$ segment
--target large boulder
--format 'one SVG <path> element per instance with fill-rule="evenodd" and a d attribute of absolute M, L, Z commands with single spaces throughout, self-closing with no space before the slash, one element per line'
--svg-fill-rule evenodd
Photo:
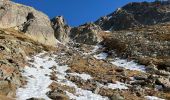
<path fill-rule="evenodd" d="M 98 25 L 96 25 L 93 23 L 89 23 L 82 25 L 78 27 L 76 27 L 71 30 L 70 37 L 72 40 L 78 43 L 81 43 L 90 45 L 94 45 L 102 41 L 102 39 L 100 35 L 101 29 Z"/>
<path fill-rule="evenodd" d="M 69 42 L 69 35 L 71 28 L 71 27 L 67 25 L 63 17 L 64 16 L 58 16 L 56 17 L 51 20 L 53 29 L 54 29 L 55 33 L 55 35 L 56 39 L 65 44 Z"/>
<path fill-rule="evenodd" d="M 162 85 L 165 90 L 170 91 L 170 79 L 169 78 L 165 78 L 161 77 L 162 78 L 158 78 L 157 81 L 158 84 Z"/>
<path fill-rule="evenodd" d="M 0 28 L 5 28 L 3 29 L 10 28 L 14 28 L 25 33 L 27 33 L 28 36 L 37 41 L 41 43 L 50 45 L 54 45 L 56 44 L 56 40 L 54 36 L 54 31 L 51 26 L 51 23 L 48 17 L 49 16 L 47 16 L 41 12 L 34 9 L 34 8 L 19 4 L 15 3 L 11 1 L 5 0 L 7 1 L 1 0 L 0 1 Z"/>

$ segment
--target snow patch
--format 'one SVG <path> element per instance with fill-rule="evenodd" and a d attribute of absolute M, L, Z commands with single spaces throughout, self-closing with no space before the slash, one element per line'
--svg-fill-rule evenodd
<path fill-rule="evenodd" d="M 92 93 L 92 91 L 84 90 L 80 88 L 74 83 L 73 82 L 68 80 L 66 77 L 69 74 L 65 72 L 70 68 L 67 65 L 63 66 L 59 66 L 57 62 L 56 64 L 55 57 L 58 55 L 50 55 L 51 57 L 47 56 L 49 55 L 44 56 L 44 53 L 42 53 L 38 55 L 33 57 L 34 61 L 29 63 L 33 65 L 31 66 L 26 66 L 26 68 L 24 70 L 23 76 L 27 77 L 27 81 L 28 81 L 27 85 L 23 88 L 19 88 L 17 91 L 17 100 L 25 100 L 33 97 L 38 98 L 43 98 L 46 100 L 51 100 L 46 95 L 47 92 L 51 90 L 47 87 L 53 82 L 51 81 L 49 76 L 53 70 L 57 71 L 56 77 L 57 75 L 58 79 L 56 82 L 62 85 L 66 85 L 70 87 L 74 87 L 76 91 L 77 92 L 73 94 L 66 91 L 67 95 L 71 98 L 69 99 L 84 100 L 108 100 L 108 98 L 97 94 Z M 84 74 L 72 73 L 73 75 L 80 76 L 83 80 L 91 79 L 91 76 L 87 74 Z M 55 64 L 56 69 L 51 69 Z"/>
<path fill-rule="evenodd" d="M 145 72 L 145 66 L 144 65 L 140 65 L 134 61 L 132 60 L 133 61 L 129 61 L 126 59 L 122 59 L 117 58 L 113 59 L 113 61 L 109 62 L 117 66 L 118 67 L 122 67 L 126 69 L 139 71 L 144 72 Z M 97 55 L 94 55 L 95 58 L 101 60 L 103 60 L 107 58 L 108 56 L 108 54 L 103 52 Z"/>
<path fill-rule="evenodd" d="M 66 91 L 66 94 L 71 98 L 69 99 L 82 100 L 108 100 L 108 98 L 106 97 L 104 97 L 100 95 L 92 93 L 92 91 L 84 90 L 80 88 L 74 83 L 65 78 L 66 74 L 67 76 L 66 70 L 60 70 L 61 67 L 60 66 L 57 68 L 58 72 L 59 70 L 61 74 L 62 73 L 61 75 L 63 76 L 59 78 L 58 83 L 62 85 L 64 85 L 75 88 L 76 92 L 76 93 L 73 94 Z M 70 73 L 73 75 L 79 76 L 83 79 L 85 80 L 90 79 L 91 79 L 91 76 L 87 74 L 82 74 L 74 73 Z M 68 67 L 65 69 L 69 69 Z M 58 77 L 58 74 L 57 75 Z"/>
<path fill-rule="evenodd" d="M 144 65 L 140 65 L 136 63 L 133 61 L 128 61 L 125 59 L 116 59 L 115 61 L 111 62 L 113 64 L 119 67 L 122 67 L 126 69 L 139 71 L 144 72 L 145 72 L 145 66 Z"/>
<path fill-rule="evenodd" d="M 118 89 L 123 90 L 124 89 L 128 89 L 128 87 L 125 87 L 127 86 L 123 83 L 116 81 L 116 84 L 108 83 L 108 86 L 107 87 L 111 89 Z"/>
<path fill-rule="evenodd" d="M 23 77 L 24 75 L 27 79 L 27 81 L 28 81 L 26 86 L 23 87 L 25 88 L 19 88 L 17 91 L 17 95 L 18 99 L 16 100 L 25 100 L 33 97 L 38 98 L 44 98 L 46 100 L 52 100 L 50 99 L 46 96 L 46 91 L 47 93 L 50 89 L 47 87 L 52 83 L 52 79 L 51 81 L 50 78 L 46 75 L 49 75 L 51 71 L 49 68 L 53 66 L 55 64 L 56 64 L 53 60 L 49 61 L 49 58 L 40 58 L 39 56 L 43 55 L 41 54 L 40 54 L 36 56 L 35 55 L 34 60 L 36 62 L 31 63 L 29 63 L 33 65 L 32 67 L 30 66 L 26 66 L 24 70 Z M 42 66 L 43 66 L 43 68 L 39 67 Z"/>
<path fill-rule="evenodd" d="M 164 100 L 166 99 L 162 99 L 154 96 L 146 96 L 144 97 L 148 100 Z"/>
<path fill-rule="evenodd" d="M 108 30 L 106 31 L 103 32 L 109 33 L 112 31 Z"/>
<path fill-rule="evenodd" d="M 111 83 L 109 83 L 106 85 L 104 85 L 100 84 L 100 87 L 102 87 L 115 90 L 116 89 L 125 90 L 129 88 L 126 86 L 127 85 L 118 81 L 116 81 L 115 84 Z"/>
<path fill-rule="evenodd" d="M 92 77 L 88 74 L 86 74 L 82 73 L 84 74 L 74 73 L 69 73 L 70 75 L 77 76 L 86 81 L 90 79 L 92 79 Z"/>
<path fill-rule="evenodd" d="M 111 16 L 108 16 L 108 20 L 109 20 L 114 17 Z"/>
<path fill-rule="evenodd" d="M 95 58 L 98 59 L 102 60 L 107 58 L 108 54 L 107 53 L 103 53 L 103 52 L 97 55 L 94 55 Z"/>

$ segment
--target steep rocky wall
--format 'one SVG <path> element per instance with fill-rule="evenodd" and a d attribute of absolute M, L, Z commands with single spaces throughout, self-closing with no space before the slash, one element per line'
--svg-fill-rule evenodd
<path fill-rule="evenodd" d="M 102 38 L 100 36 L 100 32 L 102 31 L 100 27 L 99 26 L 94 24 L 95 23 L 89 23 L 82 25 L 78 27 L 73 28 L 71 29 L 70 38 L 74 41 L 78 43 L 81 43 L 90 45 L 94 45 L 102 41 Z"/>
<path fill-rule="evenodd" d="M 52 26 L 54 30 L 56 39 L 65 44 L 69 42 L 70 39 L 69 36 L 71 28 L 69 25 L 67 25 L 63 16 L 58 16 L 56 17 L 51 20 Z"/>
<path fill-rule="evenodd" d="M 54 30 L 52 29 L 50 20 L 49 20 L 48 16 L 47 16 L 41 12 L 34 9 L 34 8 L 19 4 L 15 3 L 11 1 L 6 1 L 0 0 L 0 28 L 14 28 L 25 33 L 27 33 L 27 35 L 31 37 L 35 40 L 41 43 L 50 45 L 54 45 L 56 44 L 56 40 L 54 36 Z"/>

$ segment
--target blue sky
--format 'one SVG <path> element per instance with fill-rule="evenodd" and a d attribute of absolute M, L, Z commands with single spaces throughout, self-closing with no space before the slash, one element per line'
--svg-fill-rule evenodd
<path fill-rule="evenodd" d="M 13 0 L 13 1 L 27 5 L 31 6 L 45 13 L 51 18 L 61 15 L 64 16 L 64 17 L 69 25 L 73 26 L 77 26 L 83 24 L 87 22 L 95 21 L 96 20 L 102 16 L 106 15 L 113 12 L 114 11 L 118 8 L 121 7 L 126 4 L 130 2 L 135 2 L 150 1 L 154 1 L 152 0 Z"/>

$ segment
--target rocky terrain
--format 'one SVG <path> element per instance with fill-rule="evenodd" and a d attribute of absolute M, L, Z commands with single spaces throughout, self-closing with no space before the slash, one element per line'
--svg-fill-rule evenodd
<path fill-rule="evenodd" d="M 152 2 L 130 3 L 110 14 L 104 17 L 100 18 L 95 22 L 88 23 L 75 27 L 70 27 L 62 16 L 58 16 L 50 20 L 45 14 L 30 7 L 12 2 L 8 0 L 0 0 L 0 71 L 0 100 L 169 100 L 170 98 L 170 12 L 170 4 L 167 0 L 162 2 L 158 1 Z"/>

